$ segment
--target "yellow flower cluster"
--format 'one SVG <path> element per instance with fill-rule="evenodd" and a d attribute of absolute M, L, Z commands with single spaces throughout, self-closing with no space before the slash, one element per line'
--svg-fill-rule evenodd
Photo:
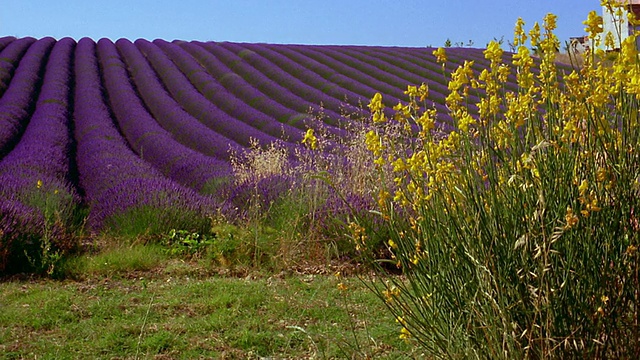
<path fill-rule="evenodd" d="M 514 42 L 516 49 L 510 64 L 504 63 L 504 52 L 496 41 L 489 43 L 483 55 L 492 65 L 476 74 L 474 61 L 467 61 L 451 73 L 445 102 L 456 129 L 443 136 L 434 137 L 437 115 L 435 109 L 424 108 L 430 91 L 426 84 L 408 86 L 405 92 L 410 101 L 395 105 L 392 122 L 402 123 L 409 136 L 415 138 L 411 151 L 393 152 L 393 141 L 377 129 L 367 132 L 365 141 L 367 148 L 376 158 L 376 164 L 388 166 L 394 174 L 395 191 L 379 191 L 378 204 L 383 214 L 388 213 L 390 202 L 417 211 L 432 200 L 436 192 L 452 208 L 463 195 L 459 190 L 463 174 L 474 173 L 483 183 L 495 182 L 501 186 L 514 186 L 527 190 L 540 185 L 541 167 L 548 152 L 573 151 L 590 148 L 595 141 L 605 141 L 607 149 L 618 149 L 624 145 L 618 125 L 612 123 L 607 116 L 612 108 L 612 99 L 622 93 L 634 96 L 640 101 L 640 66 L 635 34 L 624 41 L 613 63 L 594 61 L 594 54 L 585 56 L 585 66 L 565 74 L 558 71 L 555 58 L 560 43 L 553 32 L 557 25 L 556 15 L 548 14 L 540 26 L 537 22 L 527 34 L 522 18 L 516 22 Z M 599 211 L 608 200 L 601 195 L 602 189 L 610 189 L 614 183 L 612 172 L 601 160 L 606 154 L 579 150 L 577 154 L 575 177 L 581 180 L 577 183 L 577 198 L 567 206 L 564 219 L 565 229 L 574 228 L 581 219 Z M 386 122 L 381 94 L 376 94 L 369 105 L 375 125 Z M 602 18 L 591 12 L 585 23 L 592 39 L 602 32 Z M 447 62 L 445 49 L 439 48 L 433 52 L 437 62 Z M 474 111 L 469 101 L 471 91 L 477 91 L 479 100 Z M 408 254 L 410 262 L 417 264 L 422 255 L 418 246 L 414 254 Z M 515 75 L 518 87 L 510 89 L 507 84 L 510 75 Z M 495 154 L 510 154 L 514 160 L 502 162 Z M 491 175 L 484 169 L 490 161 L 494 162 L 496 171 Z M 638 114 L 630 118 L 630 126 L 638 127 Z M 534 47 L 539 61 L 535 60 L 526 41 Z M 486 145 L 483 149 L 469 145 L 476 142 Z M 389 246 L 394 250 L 398 244 L 389 240 Z M 597 167 L 583 165 L 596 162 Z M 539 69 L 537 76 L 533 66 Z"/>
<path fill-rule="evenodd" d="M 366 234 L 366 229 L 360 225 L 354 222 L 350 222 L 348 226 L 357 251 L 365 250 L 366 248 L 367 235 Z"/>
<path fill-rule="evenodd" d="M 314 129 L 308 129 L 306 132 L 302 141 L 302 143 L 307 145 L 310 149 L 315 150 L 318 148 L 318 140 L 314 133 Z"/>
<path fill-rule="evenodd" d="M 370 102 L 368 106 L 372 114 L 374 123 L 380 123 L 386 121 L 385 115 L 383 111 L 385 107 L 382 101 L 382 96 L 380 93 L 376 93 Z"/>
<path fill-rule="evenodd" d="M 447 61 L 447 58 L 445 49 L 441 47 L 439 47 L 439 48 L 434 51 L 433 50 L 433 54 L 436 58 L 436 60 L 438 63 L 442 63 L 443 67 Z"/>

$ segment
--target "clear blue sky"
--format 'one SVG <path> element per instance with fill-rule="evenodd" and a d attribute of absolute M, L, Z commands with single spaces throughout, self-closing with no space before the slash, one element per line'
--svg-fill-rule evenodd
<path fill-rule="evenodd" d="M 512 31 L 517 17 L 523 17 L 529 28 L 535 20 L 541 22 L 545 13 L 552 12 L 559 16 L 557 34 L 563 42 L 571 36 L 581 36 L 584 32 L 582 23 L 590 10 L 600 10 L 599 0 L 510 0 L 477 1 L 465 0 L 223 0 L 176 0 L 172 1 L 154 0 L 3 0 L 0 7 L 0 35 L 44 37 L 52 36 L 58 39 L 67 36 L 77 39 L 90 37 L 96 40 L 103 37 L 111 38 L 146 39 L 222 41 L 303 44 L 337 44 L 403 46 L 442 46 L 448 37 L 453 43 L 474 41 L 474 47 L 484 47 L 489 40 L 503 36 L 506 41 L 512 39 Z"/>

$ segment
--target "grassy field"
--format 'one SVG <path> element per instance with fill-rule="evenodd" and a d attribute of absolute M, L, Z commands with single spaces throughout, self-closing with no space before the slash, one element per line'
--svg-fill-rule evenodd
<path fill-rule="evenodd" d="M 94 255 L 84 255 L 67 264 L 69 280 L 57 280 L 13 277 L 0 283 L 0 359 L 184 359 L 203 358 L 226 359 L 324 359 L 341 358 L 412 359 L 420 356 L 412 345 L 398 338 L 399 328 L 380 300 L 354 275 L 336 276 L 337 271 L 348 274 L 349 270 L 330 266 L 309 268 L 302 272 L 295 271 L 275 273 L 215 267 L 205 260 L 186 260 L 170 256 L 159 246 L 120 246 Z"/>

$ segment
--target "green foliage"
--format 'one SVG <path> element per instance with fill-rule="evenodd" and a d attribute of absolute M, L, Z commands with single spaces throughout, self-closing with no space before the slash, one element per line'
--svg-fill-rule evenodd
<path fill-rule="evenodd" d="M 163 245 L 167 247 L 167 252 L 175 257 L 177 255 L 182 256 L 187 255 L 192 257 L 200 255 L 208 247 L 214 245 L 214 238 L 206 235 L 201 235 L 198 233 L 194 233 L 184 230 L 178 230 L 172 229 L 169 233 L 163 240 Z"/>
<path fill-rule="evenodd" d="M 201 214 L 194 212 L 176 208 L 162 208 L 151 206 L 139 206 L 130 209 L 120 214 L 115 215 L 106 220 L 105 228 L 104 232 L 112 236 L 135 238 L 139 236 L 154 237 L 166 234 L 173 229 L 180 229 L 203 234 L 208 232 L 210 225 L 210 218 Z"/>
<path fill-rule="evenodd" d="M 57 268 L 66 256 L 76 251 L 79 246 L 79 240 L 83 230 L 84 220 L 87 211 L 77 203 L 77 199 L 69 189 L 60 188 L 55 184 L 44 183 L 38 179 L 33 189 L 10 195 L 27 206 L 34 212 L 30 214 L 14 214 L 14 216 L 26 216 L 26 218 L 0 219 L 4 221 L 15 222 L 10 232 L 0 234 L 0 243 L 4 249 L 3 260 L 7 263 L 0 265 L 0 269 L 10 273 L 26 272 L 57 277 Z"/>

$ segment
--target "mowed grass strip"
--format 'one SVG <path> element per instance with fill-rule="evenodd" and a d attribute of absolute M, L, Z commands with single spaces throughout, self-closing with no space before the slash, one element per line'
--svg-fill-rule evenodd
<path fill-rule="evenodd" d="M 355 277 L 339 278 L 333 275 L 296 274 L 276 275 L 260 272 L 243 277 L 213 275 L 199 263 L 167 257 L 152 248 L 148 251 L 131 250 L 145 261 L 122 260 L 110 267 L 109 261 L 120 259 L 112 254 L 100 254 L 86 259 L 82 280 L 19 280 L 0 283 L 0 357 L 4 359 L 39 358 L 145 359 L 149 358 L 176 359 L 208 358 L 223 359 L 249 359 L 253 358 L 304 359 L 354 358 L 407 359 L 420 357 L 413 345 L 398 338 L 399 328 L 380 300 Z M 338 284 L 344 284 L 348 289 L 340 290 Z"/>

